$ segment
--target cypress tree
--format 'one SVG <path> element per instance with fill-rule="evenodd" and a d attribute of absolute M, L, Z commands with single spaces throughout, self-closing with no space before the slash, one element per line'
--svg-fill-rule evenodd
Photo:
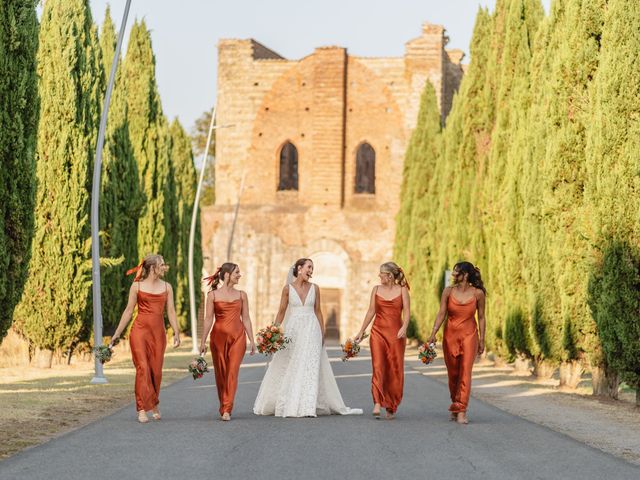
<path fill-rule="evenodd" d="M 415 149 L 411 152 L 414 157 L 415 167 L 410 174 L 409 180 L 413 187 L 407 244 L 408 258 L 408 275 L 415 291 L 421 293 L 414 297 L 413 309 L 414 327 L 417 335 L 423 339 L 427 334 L 431 319 L 436 312 L 430 309 L 432 304 L 431 297 L 435 292 L 428 290 L 427 278 L 441 267 L 434 264 L 430 245 L 435 239 L 434 230 L 430 228 L 430 219 L 437 211 L 434 205 L 429 203 L 429 195 L 433 188 L 434 176 L 439 163 L 439 149 L 441 126 L 441 119 L 434 88 L 428 81 L 422 94 L 418 125 L 413 135 L 416 139 Z"/>
<path fill-rule="evenodd" d="M 484 205 L 488 215 L 486 221 L 494 233 L 487 237 L 488 271 L 488 286 L 493 293 L 488 300 L 490 316 L 495 318 L 492 322 L 509 322 L 509 331 L 522 330 L 522 337 L 526 338 L 528 334 L 528 317 L 522 291 L 524 286 L 522 263 L 522 247 L 520 243 L 519 224 L 522 214 L 521 190 L 520 179 L 523 167 L 522 154 L 523 140 L 513 142 L 515 133 L 525 125 L 529 98 L 529 66 L 533 39 L 543 12 L 540 2 L 535 0 L 512 0 L 503 4 L 506 12 L 504 19 L 504 44 L 497 96 L 496 126 L 493 135 L 487 175 Z M 519 354 L 529 356 L 531 352 L 529 348 Z"/>
<path fill-rule="evenodd" d="M 606 4 L 598 68 L 592 89 L 593 113 L 588 125 L 585 185 L 586 208 L 590 215 L 587 221 L 589 239 L 596 248 L 591 277 L 596 286 L 591 288 L 589 302 L 595 317 L 604 355 L 599 367 L 604 370 L 612 368 L 623 374 L 637 372 L 638 362 L 638 298 L 640 294 L 635 273 L 640 234 L 639 194 L 640 190 L 640 162 L 638 158 L 640 131 L 637 118 L 640 107 L 640 74 L 636 60 L 640 42 L 640 4 L 618 0 L 609 0 Z M 606 385 L 609 395 L 617 396 L 617 386 L 610 380 L 601 385 L 594 381 L 594 393 L 604 393 L 602 388 Z M 623 344 L 622 358 L 615 342 Z M 603 377 L 595 370 L 594 377 Z"/>
<path fill-rule="evenodd" d="M 172 265 L 166 279 L 171 283 L 175 283 L 176 238 L 177 218 L 173 169 L 170 159 L 170 140 L 167 122 L 163 113 L 155 76 L 155 58 L 152 48 L 150 33 L 144 21 L 135 22 L 131 30 L 123 71 L 125 81 L 128 112 L 129 134 L 138 168 L 141 191 L 145 194 L 146 200 L 145 209 L 139 219 L 138 228 L 138 256 L 142 257 L 150 253 L 158 253 L 163 255 L 167 264 Z"/>
<path fill-rule="evenodd" d="M 562 383 L 572 386 L 577 385 L 583 364 L 588 362 L 596 346 L 595 326 L 587 305 L 588 259 L 590 248 L 583 226 L 583 219 L 590 214 L 585 208 L 584 195 L 586 152 L 586 129 L 591 109 L 588 92 L 598 65 L 604 1 L 564 0 L 563 18 L 558 22 L 549 85 L 553 96 L 546 113 L 550 134 L 547 140 L 546 154 L 540 163 L 543 193 L 542 207 L 547 240 L 553 247 L 548 251 L 553 269 L 554 288 L 559 301 L 550 318 L 548 337 L 562 339 L 563 353 L 558 345 L 554 356 L 564 361 L 563 368 L 568 373 L 562 375 Z"/>
<path fill-rule="evenodd" d="M 522 208 L 522 220 L 520 232 L 520 240 L 522 248 L 522 267 L 527 320 L 516 334 L 519 338 L 527 338 L 527 342 L 515 351 L 521 351 L 524 347 L 528 351 L 525 356 L 533 357 L 539 373 L 544 373 L 545 361 L 553 367 L 557 363 L 560 336 L 559 323 L 555 323 L 555 331 L 550 325 L 559 304 L 554 283 L 553 268 L 549 261 L 549 248 L 548 235 L 545 228 L 543 212 L 544 190 L 541 166 L 545 158 L 549 134 L 554 129 L 548 120 L 549 103 L 553 100 L 553 85 L 551 81 L 551 63 L 553 58 L 548 51 L 557 49 L 562 39 L 558 32 L 564 9 L 561 1 L 555 1 L 549 16 L 543 20 L 536 36 L 531 63 L 531 79 L 530 96 L 531 100 L 527 121 L 521 125 L 518 133 L 520 141 L 524 141 L 524 153 L 525 157 L 520 185 Z"/>
<path fill-rule="evenodd" d="M 128 292 L 131 280 L 124 275 L 129 267 L 138 263 L 137 230 L 138 219 L 144 205 L 144 196 L 140 190 L 137 166 L 129 136 L 128 111 L 126 95 L 121 67 L 119 66 L 110 105 L 103 157 L 102 187 L 100 206 L 100 226 L 103 233 L 101 238 L 102 256 L 121 259 L 119 264 L 103 271 L 102 293 L 107 302 L 108 307 L 103 312 L 104 329 L 107 334 L 116 327 L 128 299 Z M 107 7 L 100 37 L 100 44 L 106 80 L 108 79 L 115 52 L 117 38 L 109 7 Z"/>
<path fill-rule="evenodd" d="M 175 118 L 170 127 L 172 143 L 172 161 L 175 171 L 178 220 L 177 225 L 178 238 L 176 264 L 177 278 L 175 300 L 177 314 L 181 331 L 189 332 L 190 320 L 188 270 L 188 253 L 190 228 L 197 185 L 197 175 L 194 163 L 192 150 L 191 141 L 179 121 Z M 200 285 L 203 264 L 199 212 L 198 213 L 194 245 L 194 263 L 193 268 L 194 276 L 193 280 L 195 285 Z M 196 287 L 196 301 L 198 305 L 200 298 L 200 291 Z"/>
<path fill-rule="evenodd" d="M 17 329 L 42 353 L 38 363 L 50 367 L 53 350 L 69 351 L 86 335 L 91 324 L 91 272 L 90 249 L 89 194 L 102 88 L 99 50 L 97 46 L 97 36 L 87 0 L 48 0 L 44 6 L 39 40 L 38 63 L 39 88 L 41 105 L 38 133 L 36 176 L 38 181 L 35 214 L 35 231 L 28 277 L 21 302 L 16 310 L 15 320 Z"/>
<path fill-rule="evenodd" d="M 11 325 L 15 306 L 19 302 L 26 279 L 34 226 L 35 188 L 35 154 L 39 104 L 37 87 L 36 56 L 38 45 L 38 24 L 34 2 L 30 0 L 3 0 L 0 4 L 0 306 L 0 343 Z"/>

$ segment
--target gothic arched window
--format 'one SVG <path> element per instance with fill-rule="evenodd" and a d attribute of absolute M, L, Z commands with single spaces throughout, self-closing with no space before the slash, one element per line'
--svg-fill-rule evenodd
<path fill-rule="evenodd" d="M 278 191 L 292 190 L 298 190 L 298 153 L 296 147 L 288 141 L 281 147 L 279 167 L 280 165 Z"/>
<path fill-rule="evenodd" d="M 355 193 L 364 193 L 375 194 L 375 152 L 372 146 L 368 143 L 364 142 L 358 147 L 356 155 L 356 170 Z"/>

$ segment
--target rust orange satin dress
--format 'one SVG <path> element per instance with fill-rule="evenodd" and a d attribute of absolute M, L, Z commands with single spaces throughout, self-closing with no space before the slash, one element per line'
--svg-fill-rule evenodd
<path fill-rule="evenodd" d="M 135 391 L 136 407 L 137 411 L 143 410 L 147 411 L 151 410 L 159 404 L 159 395 L 162 377 L 163 362 L 166 345 L 166 334 L 164 322 L 164 313 L 167 297 L 167 291 L 160 294 L 149 293 L 138 290 L 137 297 L 138 313 L 131 330 L 130 339 L 130 344 L 133 362 L 136 368 Z"/>
<path fill-rule="evenodd" d="M 448 318 L 444 333 L 443 342 L 444 359 L 447 368 L 450 394 L 452 403 L 448 410 L 454 413 L 466 412 L 471 391 L 472 368 L 478 351 L 478 336 L 475 315 L 478 301 L 475 297 L 467 303 L 462 304 L 455 299 L 452 292 L 448 297 L 447 311 Z"/>
<path fill-rule="evenodd" d="M 241 298 L 234 301 L 214 301 L 215 322 L 210 335 L 210 345 L 220 406 L 219 410 L 220 414 L 231 413 L 237 388 L 240 365 L 244 356 L 246 345 L 244 327 L 241 320 L 242 302 Z"/>
<path fill-rule="evenodd" d="M 391 413 L 395 413 L 402 399 L 404 380 L 404 356 L 406 344 L 406 340 L 397 338 L 398 331 L 402 326 L 402 313 L 403 307 L 402 294 L 390 300 L 384 299 L 375 292 L 375 315 L 370 337 L 370 347 L 373 371 L 372 380 L 372 391 L 373 401 Z"/>

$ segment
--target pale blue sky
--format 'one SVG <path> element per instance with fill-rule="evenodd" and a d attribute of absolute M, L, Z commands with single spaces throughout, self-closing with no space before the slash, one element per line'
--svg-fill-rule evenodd
<path fill-rule="evenodd" d="M 419 35 L 423 20 L 444 25 L 450 38 L 449 48 L 459 48 L 467 52 L 479 4 L 493 9 L 496 0 L 226 0 L 132 0 L 128 28 L 136 18 L 144 18 L 151 31 L 157 66 L 157 79 L 165 113 L 171 118 L 178 116 L 186 128 L 190 131 L 195 119 L 215 102 L 216 86 L 217 54 L 216 46 L 219 38 L 253 38 L 287 58 L 295 59 L 310 54 L 316 46 L 337 45 L 346 47 L 351 54 L 363 56 L 399 56 L 403 54 L 405 42 Z M 119 29 L 126 0 L 90 0 L 95 21 L 102 23 L 106 4 L 110 4 L 114 21 Z M 551 0 L 542 0 L 547 9 Z"/>

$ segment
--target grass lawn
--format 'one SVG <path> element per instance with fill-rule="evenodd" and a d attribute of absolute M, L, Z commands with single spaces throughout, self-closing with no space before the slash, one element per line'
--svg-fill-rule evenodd
<path fill-rule="evenodd" d="M 103 385 L 93 385 L 89 383 L 93 375 L 94 362 L 80 362 L 67 366 L 56 366 L 50 369 L 40 369 L 29 367 L 0 368 L 0 439 L 0 459 L 5 458 L 27 447 L 41 443 L 52 437 L 81 426 L 106 415 L 134 401 L 133 389 L 135 373 L 129 352 L 120 344 L 111 362 L 105 364 L 105 375 L 110 383 Z M 178 350 L 168 345 L 165 356 L 163 374 L 163 387 L 188 375 L 187 366 L 193 357 L 190 339 L 186 338 Z"/>

